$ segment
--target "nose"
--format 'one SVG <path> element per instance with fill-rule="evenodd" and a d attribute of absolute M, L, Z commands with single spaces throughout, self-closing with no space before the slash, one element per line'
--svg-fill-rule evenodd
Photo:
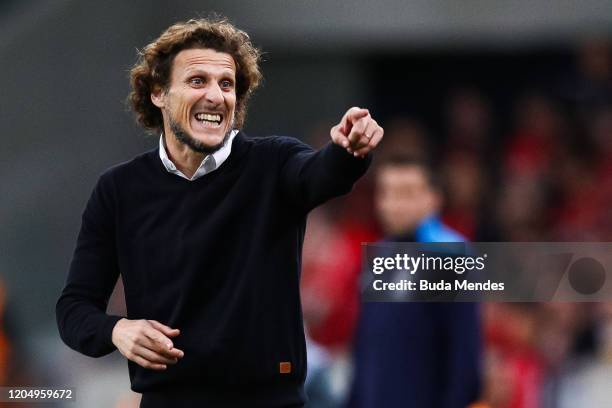
<path fill-rule="evenodd" d="M 209 103 L 215 105 L 215 106 L 219 105 L 223 103 L 223 94 L 221 89 L 218 84 L 212 81 L 206 89 L 205 98 Z"/>

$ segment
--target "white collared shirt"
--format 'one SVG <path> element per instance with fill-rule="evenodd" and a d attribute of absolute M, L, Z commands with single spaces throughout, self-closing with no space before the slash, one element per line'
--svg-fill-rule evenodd
<path fill-rule="evenodd" d="M 188 177 L 180 171 L 170 159 L 167 154 L 165 146 L 163 133 L 161 134 L 159 144 L 159 156 L 164 166 L 168 172 L 177 175 L 186 179 L 192 181 L 219 168 L 229 156 L 231 152 L 232 142 L 238 131 L 237 129 L 233 129 L 226 143 L 218 150 L 212 154 L 207 155 L 202 161 L 198 168 L 191 178 Z"/>

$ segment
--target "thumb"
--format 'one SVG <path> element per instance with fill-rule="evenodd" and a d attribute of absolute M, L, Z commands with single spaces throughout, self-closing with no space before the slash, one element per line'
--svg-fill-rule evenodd
<path fill-rule="evenodd" d="M 149 320 L 149 321 L 154 328 L 162 332 L 164 335 L 169 336 L 177 336 L 180 332 L 180 330 L 171 328 L 155 320 Z"/>

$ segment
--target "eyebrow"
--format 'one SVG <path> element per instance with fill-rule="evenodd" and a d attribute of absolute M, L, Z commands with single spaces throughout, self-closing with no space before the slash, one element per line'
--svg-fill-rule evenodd
<path fill-rule="evenodd" d="M 201 74 L 205 76 L 209 76 L 209 72 L 206 71 L 200 68 L 196 68 L 190 69 L 188 68 L 185 72 L 185 76 L 196 74 Z M 233 78 L 235 78 L 235 74 L 234 71 L 228 69 L 224 69 L 226 70 L 221 71 L 221 76 Z"/>

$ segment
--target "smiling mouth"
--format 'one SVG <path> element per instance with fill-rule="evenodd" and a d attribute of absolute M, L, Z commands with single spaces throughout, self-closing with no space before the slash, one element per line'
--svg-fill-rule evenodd
<path fill-rule="evenodd" d="M 204 125 L 215 127 L 219 127 L 223 120 L 223 114 L 218 113 L 199 112 L 193 115 L 196 120 Z"/>

